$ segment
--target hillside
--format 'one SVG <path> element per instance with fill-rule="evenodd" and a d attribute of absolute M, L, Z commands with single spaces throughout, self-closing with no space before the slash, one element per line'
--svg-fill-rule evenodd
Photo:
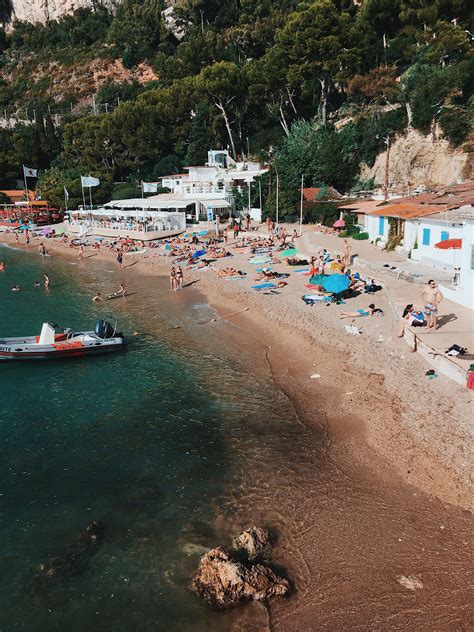
<path fill-rule="evenodd" d="M 97 173 L 106 185 L 116 179 L 154 178 L 185 163 L 202 162 L 209 146 L 227 146 L 234 155 L 250 154 L 281 166 L 282 204 L 291 210 L 302 172 L 307 186 L 332 185 L 342 191 L 370 186 L 372 180 L 380 182 L 386 138 L 393 144 L 394 184 L 410 177 L 418 184 L 434 184 L 463 178 L 471 166 L 474 67 L 467 5 L 459 0 L 449 2 L 365 0 L 361 5 L 348 1 L 320 0 L 301 4 L 293 0 L 183 0 L 170 8 L 161 0 L 128 0 L 116 5 L 96 4 L 74 10 L 76 0 L 61 2 L 13 0 L 9 14 L 17 17 L 0 37 L 0 108 L 4 110 L 0 140 L 0 170 L 2 177 L 18 177 L 23 162 L 43 169 L 39 189 L 54 200 L 64 183 L 75 181 L 80 170 Z M 43 24 L 23 22 L 17 18 L 35 16 L 56 17 L 64 11 L 73 12 Z M 271 212 L 274 200 L 268 195 L 265 206 Z M 105 198 L 111 191 L 104 186 L 102 192 Z M 4 16 L 9 7 L 2 1 Z"/>

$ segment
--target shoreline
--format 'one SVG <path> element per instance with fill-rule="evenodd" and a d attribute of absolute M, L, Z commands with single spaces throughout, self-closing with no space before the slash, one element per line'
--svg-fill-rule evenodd
<path fill-rule="evenodd" d="M 361 458 L 363 445 L 367 443 L 381 459 L 379 465 L 388 477 L 395 472 L 405 482 L 445 502 L 474 512 L 474 500 L 472 492 L 472 453 L 468 419 L 473 399 L 470 392 L 446 380 L 410 384 L 405 375 L 415 366 L 424 380 L 424 363 L 417 354 L 411 353 L 403 342 L 394 340 L 400 349 L 387 354 L 379 340 L 382 336 L 379 327 L 368 341 L 365 336 L 346 336 L 325 318 L 324 307 L 311 307 L 287 302 L 296 295 L 265 296 L 243 290 L 240 284 L 217 278 L 212 272 L 198 273 L 185 270 L 185 281 L 204 295 L 221 318 L 231 323 L 241 332 L 246 329 L 267 348 L 266 356 L 274 382 L 294 403 L 307 424 L 317 424 L 310 400 L 317 396 L 319 420 L 324 417 L 327 432 L 343 438 L 339 449 L 350 450 L 353 457 Z M 171 263 L 168 257 L 144 259 L 142 255 L 124 257 L 124 270 L 117 271 L 126 280 L 129 275 L 166 276 Z M 71 259 L 76 250 L 47 239 L 47 248 L 59 257 Z M 35 238 L 30 248 L 15 244 L 13 235 L 2 234 L 0 241 L 16 248 L 34 253 L 40 238 Z M 115 263 L 113 251 L 88 253 L 87 248 L 82 265 L 92 258 Z M 291 386 L 281 377 L 287 374 L 289 357 L 296 366 L 297 383 Z M 357 410 L 358 421 L 350 426 L 340 421 L 352 409 Z M 435 411 L 436 419 L 419 409 L 423 394 L 427 396 L 427 408 Z M 456 415 L 465 415 L 467 429 L 456 423 Z M 397 325 L 389 309 L 385 309 L 385 320 L 392 318 L 394 329 Z M 453 395 L 456 390 L 456 401 L 442 401 L 447 394 Z M 388 367 L 393 373 L 393 378 L 388 384 L 385 374 Z M 242 256 L 236 255 L 231 262 L 240 266 Z M 361 348 L 368 343 L 371 348 L 361 353 Z M 313 373 L 321 374 L 321 378 L 309 379 Z M 285 300 L 284 310 L 275 302 Z M 374 467 L 369 458 L 365 465 L 370 468 Z M 375 297 L 379 305 L 381 297 Z"/>
<path fill-rule="evenodd" d="M 235 480 L 240 482 L 223 504 L 214 507 L 216 545 L 225 544 L 230 536 L 255 523 L 270 528 L 277 535 L 272 560 L 278 568 L 284 568 L 295 586 L 290 600 L 273 600 L 266 608 L 251 603 L 225 615 L 229 630 L 242 629 L 243 621 L 257 629 L 293 631 L 311 628 L 316 619 L 321 629 L 346 629 L 384 623 L 396 629 L 420 629 L 429 619 L 444 629 L 462 629 L 468 618 L 466 589 L 459 590 L 459 582 L 467 586 L 470 565 L 468 547 L 472 525 L 468 490 L 431 451 L 410 464 L 417 476 L 409 477 L 401 468 L 400 448 L 405 422 L 396 395 L 391 394 L 373 358 L 370 372 L 355 366 L 359 351 L 339 349 L 335 327 L 330 342 L 319 339 L 318 318 L 326 313 L 297 303 L 293 312 L 286 303 L 295 296 L 256 295 L 212 275 L 204 278 L 185 272 L 185 283 L 200 279 L 190 287 L 189 294 L 167 292 L 167 312 L 172 314 L 174 304 L 179 323 L 181 310 L 195 302 L 208 302 L 219 316 L 199 324 L 199 344 L 205 348 L 213 336 L 211 350 L 227 340 L 226 356 L 239 355 L 239 367 L 256 376 L 268 377 L 297 415 L 285 437 L 292 445 L 282 445 L 269 424 L 262 427 L 261 449 L 265 456 L 245 458 Z M 170 261 L 164 257 L 151 262 L 143 261 L 117 274 L 133 292 L 133 278 L 142 290 L 153 277 L 165 277 Z M 425 588 L 414 592 L 400 584 L 400 579 L 414 576 Z M 49 248 L 60 260 L 73 259 L 71 248 Z M 240 433 L 228 440 L 238 453 L 245 449 Z M 437 611 L 439 590 L 445 591 L 443 620 Z M 410 451 L 420 453 L 421 445 L 410 436 Z M 451 569 L 439 584 L 437 567 Z M 115 255 L 101 253 L 100 259 L 111 262 Z M 390 451 L 399 459 L 398 468 L 394 467 Z M 276 457 L 275 466 L 268 468 L 270 457 Z M 422 473 L 431 475 L 426 486 Z M 81 267 L 86 270 L 87 254 Z M 316 371 L 321 378 L 310 379 Z"/>

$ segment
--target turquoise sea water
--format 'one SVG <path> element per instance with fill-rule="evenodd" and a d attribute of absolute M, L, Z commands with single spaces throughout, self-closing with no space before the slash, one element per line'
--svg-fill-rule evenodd
<path fill-rule="evenodd" d="M 97 317 L 116 319 L 127 335 L 138 329 L 125 352 L 92 358 L 42 363 L 4 363 L 0 365 L 0 505 L 1 509 L 0 628 L 3 632 L 14 630 L 228 630 L 225 615 L 209 612 L 188 589 L 189 579 L 199 559 L 199 547 L 219 544 L 214 529 L 216 508 L 230 495 L 236 498 L 234 465 L 241 459 L 228 440 L 239 438 L 243 419 L 258 413 L 268 417 L 261 385 L 240 370 L 236 361 L 204 350 L 205 346 L 193 343 L 201 323 L 212 316 L 208 306 L 199 302 L 183 304 L 181 296 L 169 298 L 164 279 L 145 279 L 128 299 L 93 305 L 90 298 L 98 288 L 105 294 L 117 287 L 117 273 L 110 264 L 65 262 L 0 246 L 0 256 L 9 266 L 0 276 L 0 335 L 38 334 L 43 320 L 74 328 L 92 328 Z M 39 568 L 76 550 L 78 536 L 93 519 L 105 524 L 103 544 L 51 578 Z M 46 270 L 53 281 L 49 292 L 33 286 Z M 20 284 L 22 292 L 10 292 L 12 283 Z M 245 392 L 245 405 L 234 393 Z"/>

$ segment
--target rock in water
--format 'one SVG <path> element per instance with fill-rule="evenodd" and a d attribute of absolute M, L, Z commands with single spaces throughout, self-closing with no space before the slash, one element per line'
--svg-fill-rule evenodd
<path fill-rule="evenodd" d="M 267 529 L 259 528 L 261 527 L 252 526 L 236 537 L 232 541 L 232 546 L 238 550 L 244 550 L 247 554 L 249 560 L 255 560 L 261 556 L 270 543 L 270 535 Z"/>
<path fill-rule="evenodd" d="M 230 554 L 221 547 L 217 547 L 204 555 L 201 559 L 198 570 L 192 580 L 192 589 L 211 605 L 222 609 L 235 607 L 243 600 L 253 600 L 262 601 L 270 597 L 279 595 L 283 596 L 289 592 L 289 584 L 287 580 L 278 576 L 269 568 L 260 564 L 255 564 L 247 566 L 233 559 Z"/>

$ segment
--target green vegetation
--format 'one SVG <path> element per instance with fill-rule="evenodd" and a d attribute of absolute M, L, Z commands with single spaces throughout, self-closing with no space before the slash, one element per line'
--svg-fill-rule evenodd
<path fill-rule="evenodd" d="M 303 172 L 306 186 L 330 185 L 341 191 L 360 190 L 374 185 L 357 181 L 361 163 L 371 165 L 384 146 L 384 137 L 405 131 L 408 125 L 427 133 L 436 123 L 453 145 L 472 144 L 474 61 L 470 48 L 468 3 L 397 0 L 365 0 L 359 7 L 350 2 L 281 0 L 186 0 L 174 8 L 175 34 L 165 25 L 162 0 L 124 0 L 113 15 L 99 5 L 42 25 L 15 23 L 12 33 L 0 32 L 0 64 L 6 71 L 0 83 L 0 106 L 21 102 L 35 117 L 34 123 L 0 130 L 0 171 L 10 177 L 18 175 L 22 162 L 51 170 L 54 176 L 49 190 L 45 173 L 41 190 L 53 200 L 61 197 L 56 189 L 74 170 L 103 174 L 104 180 L 139 181 L 182 169 L 184 164 L 202 164 L 210 147 L 227 147 L 235 157 L 250 154 L 278 167 L 281 188 L 279 206 L 281 216 L 294 213 L 298 205 L 300 179 Z M 51 99 L 55 74 L 34 76 L 34 69 L 53 60 L 72 73 L 79 60 L 116 59 L 133 72 L 144 61 L 160 79 L 145 85 L 136 80 L 105 80 L 97 88 L 91 79 L 90 96 L 95 92 L 95 102 L 115 106 L 82 116 L 80 110 L 61 115 L 61 127 L 55 128 L 47 108 L 59 103 Z M 330 221 L 337 218 L 337 203 L 322 201 L 304 208 L 306 219 Z M 263 184 L 266 213 L 275 214 L 275 182 Z M 74 101 L 73 92 L 61 97 Z"/>

